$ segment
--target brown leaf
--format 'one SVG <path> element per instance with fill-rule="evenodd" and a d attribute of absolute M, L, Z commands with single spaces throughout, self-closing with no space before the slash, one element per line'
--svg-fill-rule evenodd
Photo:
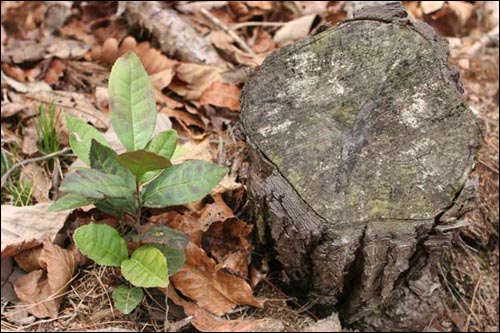
<path fill-rule="evenodd" d="M 28 123 L 28 125 L 24 128 L 23 133 L 23 139 L 21 147 L 22 152 L 27 155 L 32 155 L 39 151 L 38 150 L 37 142 L 38 138 L 35 127 L 32 119 Z"/>
<path fill-rule="evenodd" d="M 430 14 L 435 12 L 439 10 L 444 6 L 445 2 L 446 1 L 422 1 L 420 4 L 421 7 L 424 14 Z"/>
<path fill-rule="evenodd" d="M 28 311 L 35 316 L 39 318 L 49 317 L 57 319 L 58 309 L 62 300 L 62 296 L 66 290 L 76 268 L 78 263 L 72 252 L 63 249 L 46 240 L 43 244 L 43 249 L 40 258 L 40 262 L 45 270 L 36 270 L 18 279 L 14 284 L 14 289 L 22 304 L 27 306 Z"/>
<path fill-rule="evenodd" d="M 184 97 L 189 100 L 199 100 L 203 92 L 214 82 L 222 80 L 220 74 L 225 70 L 219 67 L 206 65 L 202 65 L 190 63 L 181 63 L 176 71 L 176 77 L 180 80 L 174 80 L 169 86 L 170 89 L 179 95 Z"/>
<path fill-rule="evenodd" d="M 33 196 L 37 201 L 39 203 L 52 201 L 49 198 L 49 192 L 52 186 L 51 180 L 44 169 L 36 164 L 32 163 L 25 166 L 21 169 L 20 181 L 29 181 L 32 187 Z"/>
<path fill-rule="evenodd" d="M 244 222 L 235 218 L 231 218 L 211 224 L 209 229 L 203 234 L 202 241 L 203 248 L 209 254 L 218 262 L 218 268 L 225 268 L 229 271 L 245 279 L 248 275 L 248 266 L 250 262 L 250 250 L 251 248 L 250 239 L 252 227 Z"/>
<path fill-rule="evenodd" d="M 47 209 L 50 204 L 45 203 L 32 206 L 20 207 L 5 205 L 1 205 L 1 214 L 2 218 L 1 229 L 1 256 L 12 256 L 26 249 L 32 248 L 40 245 L 45 237 L 48 236 L 50 240 L 54 240 L 58 232 L 63 226 L 70 211 L 50 212 Z"/>
<path fill-rule="evenodd" d="M 173 68 L 168 68 L 163 70 L 162 70 L 154 74 L 150 75 L 150 78 L 154 87 L 159 90 L 161 90 L 166 87 L 170 84 L 175 74 L 175 72 Z"/>
<path fill-rule="evenodd" d="M 239 111 L 240 107 L 239 98 L 241 89 L 237 86 L 225 83 L 219 82 L 213 82 L 203 93 L 200 99 L 200 105 L 211 104 L 215 106 L 228 108 L 234 111 Z"/>
<path fill-rule="evenodd" d="M 33 101 L 38 105 L 41 101 L 49 105 L 53 100 L 57 110 L 58 109 L 68 113 L 75 117 L 79 118 L 86 122 L 90 122 L 95 127 L 101 129 L 107 129 L 110 121 L 108 116 L 95 108 L 89 101 L 89 97 L 83 94 L 67 91 L 53 90 L 55 91 L 46 91 L 26 95 L 27 98 Z M 61 117 L 62 124 L 65 125 L 65 117 Z"/>
<path fill-rule="evenodd" d="M 198 309 L 193 316 L 192 324 L 201 332 L 281 332 L 284 327 L 282 322 L 278 320 L 270 318 L 256 319 L 242 319 L 228 320 L 213 315 L 202 309 Z"/>
<path fill-rule="evenodd" d="M 186 263 L 178 272 L 170 278 L 175 287 L 188 297 L 195 301 L 198 306 L 217 315 L 221 315 L 229 312 L 238 305 L 244 304 L 262 308 L 263 303 L 253 297 L 251 287 L 245 280 L 227 273 L 217 270 L 214 260 L 209 258 L 204 251 L 191 242 L 186 249 Z"/>
<path fill-rule="evenodd" d="M 166 225 L 172 228 L 183 232 L 187 234 L 190 241 L 197 245 L 201 245 L 201 241 L 202 233 L 208 230 L 211 224 L 217 221 L 223 221 L 234 216 L 232 210 L 225 203 L 220 196 L 214 196 L 214 203 L 207 204 L 201 209 L 195 211 L 182 213 L 175 211 L 171 211 L 151 217 L 151 221 L 157 224 Z"/>
<path fill-rule="evenodd" d="M 218 194 L 222 194 L 229 191 L 233 191 L 241 189 L 244 186 L 240 183 L 236 182 L 236 176 L 233 176 L 228 174 L 223 177 L 223 178 L 211 192 L 212 195 Z"/>
<path fill-rule="evenodd" d="M 303 16 L 288 22 L 278 30 L 275 34 L 273 39 L 277 43 L 288 41 L 293 41 L 301 39 L 306 37 L 309 33 L 311 29 L 313 23 L 316 18 L 317 14 L 313 14 L 309 15 Z"/>
<path fill-rule="evenodd" d="M 276 45 L 271 35 L 265 30 L 261 28 L 257 30 L 257 34 L 254 42 L 252 48 L 256 53 L 263 53 L 271 51 L 275 49 Z"/>
<path fill-rule="evenodd" d="M 248 332 L 252 331 L 259 332 L 281 332 L 283 329 L 283 324 L 280 322 L 273 319 L 267 318 L 256 320 L 239 319 L 237 320 L 227 320 L 213 315 L 193 303 L 182 298 L 171 284 L 168 288 L 168 297 L 176 304 L 183 307 L 185 313 L 189 316 L 193 316 L 192 324 L 200 331 L 205 332 Z"/>
<path fill-rule="evenodd" d="M 37 247 L 25 250 L 21 252 L 14 256 L 14 258 L 19 267 L 23 269 L 24 271 L 28 273 L 42 268 L 40 262 L 40 256 L 44 246 L 37 246 Z"/>

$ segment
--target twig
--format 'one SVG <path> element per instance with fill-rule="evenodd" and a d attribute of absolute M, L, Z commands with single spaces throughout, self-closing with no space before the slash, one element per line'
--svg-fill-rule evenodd
<path fill-rule="evenodd" d="M 56 157 L 64 154 L 72 150 L 70 149 L 72 148 L 67 147 L 61 150 L 47 155 L 35 158 L 27 159 L 19 162 L 15 164 L 9 169 L 7 170 L 1 179 L 1 187 L 3 190 L 3 188 L 11 173 L 17 169 L 18 168 L 33 162 L 37 162 L 42 161 Z"/>
<path fill-rule="evenodd" d="M 232 30 L 207 10 L 203 7 L 200 11 L 208 20 L 220 29 L 227 33 L 243 50 L 253 56 L 255 56 L 256 55 L 254 51 Z"/>
<path fill-rule="evenodd" d="M 189 324 L 190 324 L 193 319 L 193 316 L 189 316 L 187 317 L 182 319 L 176 322 L 171 324 L 169 332 L 176 332 L 180 330 L 183 327 Z"/>
<path fill-rule="evenodd" d="M 495 41 L 495 39 L 498 45 L 499 27 L 497 24 L 497 26 L 486 34 L 481 37 L 478 41 L 473 44 L 467 52 L 469 56 L 473 57 L 479 50 L 490 42 Z"/>
<path fill-rule="evenodd" d="M 244 22 L 235 24 L 231 26 L 232 31 L 233 30 L 237 30 L 245 27 L 258 26 L 267 26 L 280 27 L 286 24 L 288 22 L 267 22 L 251 21 L 247 21 L 249 22 Z"/>
<path fill-rule="evenodd" d="M 480 163 L 491 171 L 497 174 L 499 174 L 499 170 L 498 170 L 484 161 L 482 159 L 478 158 L 478 162 Z"/>
<path fill-rule="evenodd" d="M 164 326 L 164 330 L 165 332 L 169 332 L 171 327 L 171 325 L 168 319 L 169 306 L 168 303 L 168 288 L 165 288 L 165 313 Z"/>
<path fill-rule="evenodd" d="M 481 280 L 481 276 L 480 275 L 474 289 L 470 307 L 469 309 L 470 311 L 469 315 L 468 315 L 464 330 L 464 332 L 468 332 L 471 318 L 471 316 L 473 313 L 473 309 L 475 301 L 478 288 Z"/>

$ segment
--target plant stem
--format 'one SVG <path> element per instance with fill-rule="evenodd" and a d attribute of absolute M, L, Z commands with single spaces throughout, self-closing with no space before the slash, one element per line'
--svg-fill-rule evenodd
<path fill-rule="evenodd" d="M 140 179 L 136 178 L 136 194 L 138 206 L 136 218 L 136 230 L 140 230 L 141 218 L 142 203 L 140 193 L 139 186 L 140 188 L 139 180 Z"/>

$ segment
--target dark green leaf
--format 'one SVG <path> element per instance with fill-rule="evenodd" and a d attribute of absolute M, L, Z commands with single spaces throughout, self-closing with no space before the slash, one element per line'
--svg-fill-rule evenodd
<path fill-rule="evenodd" d="M 68 209 L 72 209 L 80 207 L 89 205 L 94 203 L 95 199 L 82 196 L 78 194 L 73 193 L 69 193 L 60 198 L 49 207 L 48 211 L 59 211 Z"/>
<path fill-rule="evenodd" d="M 116 157 L 116 160 L 131 171 L 138 179 L 146 172 L 161 169 L 165 169 L 171 165 L 170 161 L 166 158 L 153 153 L 146 150 L 136 150 L 138 151 L 128 152 L 121 154 Z"/>
<path fill-rule="evenodd" d="M 178 165 L 174 165 L 167 169 L 149 184 L 145 188 L 143 195 L 144 206 L 157 208 L 183 204 L 199 200 L 208 194 L 218 183 L 227 172 L 227 169 L 205 161 L 197 160 L 191 160 Z"/>
<path fill-rule="evenodd" d="M 187 245 L 189 241 L 185 233 L 175 230 L 165 226 L 160 225 L 156 225 L 151 227 L 145 231 L 139 234 L 135 233 L 129 235 L 130 239 L 136 242 L 151 244 L 152 243 L 162 244 L 172 248 L 183 250 Z"/>
<path fill-rule="evenodd" d="M 130 196 L 125 198 L 107 198 L 96 201 L 95 204 L 96 207 L 103 212 L 117 217 L 121 217 L 124 211 L 134 214 L 136 214 L 137 210 L 137 201 L 134 196 Z"/>
<path fill-rule="evenodd" d="M 135 194 L 135 183 L 129 179 L 125 179 L 119 176 L 109 175 L 94 169 L 80 169 L 67 175 L 61 185 L 60 190 L 64 192 L 70 192 L 78 194 L 82 196 L 94 198 L 115 197 L 126 197 Z"/>

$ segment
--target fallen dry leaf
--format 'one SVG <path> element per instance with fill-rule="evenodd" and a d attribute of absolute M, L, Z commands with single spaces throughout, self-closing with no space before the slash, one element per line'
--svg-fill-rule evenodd
<path fill-rule="evenodd" d="M 277 43 L 288 41 L 295 41 L 306 37 L 309 33 L 311 29 L 313 23 L 317 16 L 318 15 L 314 14 L 303 16 L 288 22 L 277 31 L 276 32 L 273 39 Z"/>
<path fill-rule="evenodd" d="M 1 80 L 6 82 L 5 83 L 16 91 L 22 93 L 38 93 L 44 91 L 49 91 L 53 89 L 46 83 L 42 81 L 36 82 L 28 82 L 26 83 L 20 82 L 9 77 L 2 71 L 1 74 Z"/>
<path fill-rule="evenodd" d="M 58 309 L 62 300 L 62 296 L 66 290 L 76 268 L 79 264 L 72 252 L 63 249 L 49 241 L 44 241 L 43 248 L 40 257 L 41 266 L 46 270 L 36 270 L 18 279 L 14 284 L 14 289 L 21 303 L 27 307 L 28 312 L 39 318 L 51 317 L 57 319 Z"/>
<path fill-rule="evenodd" d="M 202 236 L 202 245 L 206 252 L 218 262 L 217 267 L 226 269 L 230 272 L 243 278 L 247 278 L 248 274 L 248 266 L 250 262 L 250 254 L 251 246 L 250 239 L 252 230 L 252 226 L 242 221 L 235 218 L 230 218 L 212 223 L 209 228 Z"/>
<path fill-rule="evenodd" d="M 23 139 L 21 147 L 21 151 L 25 154 L 29 156 L 34 154 L 39 151 L 37 144 L 38 138 L 33 119 L 32 119 L 30 120 L 29 120 L 26 127 L 24 127 L 23 132 Z"/>
<path fill-rule="evenodd" d="M 202 65 L 191 63 L 181 63 L 176 70 L 176 77 L 180 80 L 174 80 L 169 86 L 170 89 L 179 95 L 184 97 L 189 100 L 199 100 L 203 92 L 214 82 L 222 80 L 220 75 L 226 69 L 216 66 Z"/>
<path fill-rule="evenodd" d="M 445 2 L 446 1 L 423 1 L 419 3 L 421 4 L 420 5 L 424 14 L 429 15 L 427 14 L 431 14 L 439 10 L 444 6 Z"/>
<path fill-rule="evenodd" d="M 47 58 L 56 57 L 60 59 L 76 58 L 80 58 L 88 52 L 89 46 L 79 41 L 61 38 L 46 38 L 40 41 L 32 40 L 15 40 L 4 47 L 2 47 L 2 61 L 6 61 L 10 63 L 20 63 L 37 61 Z"/>
<path fill-rule="evenodd" d="M 67 91 L 53 90 L 55 91 L 47 91 L 27 94 L 26 98 L 36 103 L 37 108 L 41 102 L 49 104 L 53 101 L 57 109 L 68 113 L 75 117 L 79 118 L 86 122 L 90 122 L 95 127 L 99 129 L 108 129 L 110 121 L 108 116 L 95 108 L 89 101 L 88 95 Z M 61 117 L 62 119 L 63 125 L 65 125 L 65 117 Z"/>
<path fill-rule="evenodd" d="M 178 272 L 171 277 L 171 281 L 178 290 L 191 299 L 200 307 L 216 315 L 222 315 L 229 312 L 238 305 L 249 305 L 257 307 L 263 307 L 263 302 L 256 299 L 252 294 L 252 290 L 249 284 L 243 279 L 217 269 L 215 261 L 209 258 L 203 250 L 191 242 L 185 250 L 186 256 L 186 263 Z"/>
<path fill-rule="evenodd" d="M 14 258 L 18 266 L 22 269 L 27 273 L 37 270 L 42 268 L 40 262 L 40 256 L 43 249 L 42 245 L 25 250 L 15 255 Z"/>
<path fill-rule="evenodd" d="M 273 39 L 271 35 L 265 30 L 261 28 L 257 30 L 255 40 L 252 46 L 252 49 L 257 53 L 263 53 L 271 51 L 275 49 L 276 48 L 276 44 Z"/>
<path fill-rule="evenodd" d="M 283 323 L 276 319 L 271 318 L 255 319 L 240 319 L 230 320 L 217 317 L 202 309 L 197 309 L 193 315 L 192 325 L 202 332 L 282 332 L 284 327 Z"/>
<path fill-rule="evenodd" d="M 49 237 L 50 240 L 54 240 L 58 232 L 63 226 L 70 211 L 50 212 L 47 209 L 50 203 L 44 203 L 31 206 L 20 207 L 5 205 L 1 205 L 1 256 L 12 256 L 24 250 L 40 245 L 45 237 Z"/>
<path fill-rule="evenodd" d="M 161 90 L 168 86 L 171 82 L 175 74 L 175 72 L 173 68 L 168 68 L 151 75 L 150 74 L 150 78 L 154 87 L 159 90 Z"/>
<path fill-rule="evenodd" d="M 151 221 L 157 224 L 166 225 L 172 228 L 183 232 L 187 234 L 190 241 L 199 246 L 201 246 L 202 233 L 208 230 L 211 224 L 217 221 L 225 221 L 226 219 L 234 217 L 233 211 L 231 209 L 223 200 L 220 196 L 214 196 L 214 202 L 206 205 L 202 208 L 195 211 L 182 213 L 175 211 L 171 211 L 151 217 Z"/>
<path fill-rule="evenodd" d="M 236 182 L 236 178 L 235 174 L 234 176 L 228 174 L 223 177 L 223 178 L 211 192 L 212 195 L 221 194 L 225 193 L 225 192 L 238 190 L 242 188 L 244 186 L 240 183 Z"/>
<path fill-rule="evenodd" d="M 241 90 L 238 86 L 232 85 L 226 83 L 218 82 L 213 82 L 203 93 L 199 101 L 201 105 L 209 104 L 220 107 L 224 107 L 234 111 L 239 111 L 240 107 L 239 98 Z"/>
<path fill-rule="evenodd" d="M 182 298 L 171 284 L 168 288 L 168 297 L 176 304 L 183 307 L 185 313 L 189 316 L 193 316 L 192 324 L 199 330 L 203 332 L 276 332 L 281 332 L 283 329 L 283 324 L 279 321 L 270 318 L 266 318 L 257 320 L 242 319 L 234 320 L 227 320 L 213 315 L 192 302 Z"/>
<path fill-rule="evenodd" d="M 189 141 L 181 146 L 187 150 L 188 152 L 180 157 L 172 161 L 174 164 L 178 164 L 186 160 L 192 159 L 205 160 L 211 162 L 213 161 L 213 157 L 210 151 L 210 141 L 208 137 L 203 140 L 198 142 L 196 141 Z"/>
<path fill-rule="evenodd" d="M 20 181 L 28 181 L 31 183 L 33 196 L 39 204 L 40 203 L 47 202 L 51 201 L 49 197 L 49 192 L 52 186 L 51 180 L 44 169 L 36 164 L 32 163 L 25 166 L 21 169 Z"/>

